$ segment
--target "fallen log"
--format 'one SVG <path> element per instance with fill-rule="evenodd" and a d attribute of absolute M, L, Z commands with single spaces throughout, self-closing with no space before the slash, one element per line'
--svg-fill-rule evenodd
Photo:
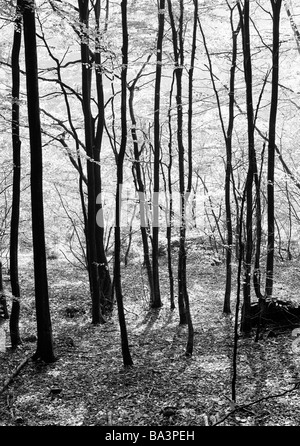
<path fill-rule="evenodd" d="M 15 369 L 12 373 L 4 382 L 1 388 L 0 389 L 0 394 L 3 393 L 10 384 L 19 373 L 23 367 L 27 364 L 32 355 L 27 357 L 15 368 Z"/>

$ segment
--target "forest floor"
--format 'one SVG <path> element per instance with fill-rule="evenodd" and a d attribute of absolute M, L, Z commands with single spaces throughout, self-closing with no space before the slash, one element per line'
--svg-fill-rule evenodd
<path fill-rule="evenodd" d="M 300 392 L 295 384 L 299 380 L 300 358 L 292 347 L 292 328 L 275 332 L 271 338 L 266 330 L 258 342 L 254 342 L 254 336 L 239 339 L 236 394 L 236 406 L 231 401 L 234 317 L 222 316 L 225 276 L 224 264 L 212 266 L 212 253 L 199 247 L 193 240 L 188 245 L 188 288 L 195 332 L 193 356 L 185 357 L 187 327 L 179 326 L 178 309 L 171 311 L 168 299 L 168 278 L 166 256 L 160 259 L 163 305 L 158 311 L 149 309 L 147 295 L 146 274 L 140 265 L 140 258 L 132 256 L 127 267 L 123 269 L 123 293 L 130 348 L 134 365 L 124 370 L 121 352 L 117 308 L 104 325 L 96 326 L 91 325 L 88 285 L 85 272 L 73 266 L 63 258 L 48 260 L 49 286 L 53 333 L 56 362 L 47 365 L 30 359 L 35 350 L 34 286 L 31 256 L 21 256 L 22 263 L 20 269 L 22 292 L 21 332 L 23 343 L 15 352 L 8 348 L 0 353 L 0 389 L 18 366 L 28 357 L 27 362 L 0 395 L 0 426 L 213 426 L 298 426 L 300 422 Z M 275 297 L 288 300 L 299 300 L 300 261 L 276 263 Z M 9 345 L 8 322 L 4 322 L 6 341 Z M 234 287 L 232 303 L 233 312 L 236 291 Z"/>

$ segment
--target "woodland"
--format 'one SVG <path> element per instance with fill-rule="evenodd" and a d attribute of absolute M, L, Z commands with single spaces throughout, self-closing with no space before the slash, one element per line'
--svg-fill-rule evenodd
<path fill-rule="evenodd" d="M 300 187 L 298 146 L 300 95 L 300 6 L 292 0 L 0 0 L 0 276 L 0 426 L 95 426 L 110 429 L 114 427 L 298 426 L 300 421 L 300 301 L 299 294 L 300 260 Z"/>

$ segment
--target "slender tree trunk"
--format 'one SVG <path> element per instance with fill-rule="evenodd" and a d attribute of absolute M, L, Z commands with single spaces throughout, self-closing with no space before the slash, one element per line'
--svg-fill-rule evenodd
<path fill-rule="evenodd" d="M 226 130 L 221 108 L 221 104 L 218 91 L 216 86 L 211 59 L 207 45 L 205 35 L 202 28 L 200 20 L 198 19 L 199 25 L 203 39 L 206 53 L 208 58 L 210 75 L 217 102 L 219 115 L 222 131 L 224 136 L 226 151 L 225 182 L 225 197 L 226 227 L 227 236 L 226 245 L 226 277 L 225 292 L 223 308 L 223 312 L 226 314 L 230 314 L 231 285 L 232 281 L 232 270 L 231 266 L 232 258 L 233 231 L 231 201 L 231 182 L 234 181 L 232 169 L 232 137 L 234 122 L 235 87 L 235 79 L 237 52 L 237 38 L 241 27 L 241 23 L 240 19 L 236 30 L 233 26 L 233 14 L 235 7 L 230 8 L 230 18 L 232 38 L 232 60 L 230 72 L 229 102 L 228 107 L 228 124 Z M 217 227 L 219 228 L 218 222 L 215 217 Z M 219 231 L 221 239 L 223 238 Z M 213 212 L 214 218 L 216 214 Z"/>
<path fill-rule="evenodd" d="M 185 153 L 183 141 L 183 116 L 182 93 L 182 74 L 184 63 L 184 52 L 183 27 L 184 5 L 183 0 L 180 0 L 180 11 L 178 33 L 176 30 L 171 1 L 168 0 L 168 6 L 172 32 L 172 38 L 175 68 L 176 87 L 177 123 L 178 165 L 179 163 L 179 181 L 180 203 L 181 207 L 180 211 L 181 215 L 180 230 L 180 240 L 178 264 L 178 304 L 179 308 L 180 324 L 188 324 L 188 340 L 186 350 L 186 355 L 191 355 L 193 351 L 193 337 L 194 333 L 190 309 L 189 298 L 187 290 L 186 263 L 186 199 L 191 190 L 185 190 L 185 162 L 184 157 Z M 188 177 L 188 188 L 191 188 L 191 170 Z M 190 144 L 189 149 L 189 155 L 191 158 L 191 152 L 192 148 Z M 191 167 L 191 160 L 189 160 L 189 167 Z M 194 46 L 191 53 L 195 50 Z M 190 131 L 191 129 L 191 121 L 190 123 Z"/>
<path fill-rule="evenodd" d="M 96 324 L 105 322 L 102 312 L 100 302 L 100 283 L 98 267 L 98 258 L 96 234 L 97 227 L 96 222 L 96 195 L 94 135 L 94 131 L 93 120 L 91 110 L 91 78 L 92 74 L 88 33 L 89 25 L 89 0 L 78 0 L 80 22 L 82 31 L 81 36 L 81 51 L 82 73 L 82 102 L 84 118 L 85 134 L 85 143 L 88 160 L 87 161 L 88 198 L 87 221 L 87 251 L 90 285 L 92 300 L 92 323 Z"/>
<path fill-rule="evenodd" d="M 198 13 L 198 0 L 194 0 L 194 6 L 193 29 L 192 45 L 191 52 L 190 67 L 188 73 L 188 179 L 186 191 L 188 195 L 190 194 L 192 189 L 193 157 L 193 90 L 194 70 L 196 50 L 197 35 Z"/>
<path fill-rule="evenodd" d="M 226 154 L 225 185 L 225 196 L 226 218 L 227 237 L 226 258 L 226 280 L 223 312 L 228 315 L 231 311 L 230 307 L 232 275 L 232 269 L 231 265 L 232 261 L 233 235 L 232 213 L 231 204 L 231 190 L 232 168 L 232 137 L 234 121 L 235 82 L 235 77 L 237 53 L 237 39 L 240 29 L 240 21 L 236 29 L 233 28 L 233 9 L 231 9 L 231 20 L 232 42 L 232 60 L 230 72 L 229 106 L 229 114 L 227 132 L 225 136 Z"/>
<path fill-rule="evenodd" d="M 184 164 L 184 150 L 182 134 L 183 113 L 182 112 L 182 82 L 183 58 L 183 42 L 180 40 L 183 36 L 179 36 L 176 28 L 171 1 L 168 0 L 168 7 L 172 33 L 172 39 L 174 59 L 174 70 L 176 81 L 176 94 L 177 116 L 177 135 L 178 153 L 179 175 L 180 208 L 181 215 L 179 249 L 178 268 L 178 305 L 180 321 L 180 324 L 187 324 L 187 319 L 184 294 L 185 292 L 186 270 L 186 260 L 185 239 L 186 235 L 185 208 Z M 180 2 L 181 8 L 179 29 L 182 33 L 183 7 L 182 2 Z"/>
<path fill-rule="evenodd" d="M 279 60 L 279 33 L 280 20 L 281 0 L 271 0 L 271 2 L 273 13 L 273 34 L 272 57 L 272 82 L 271 105 L 269 121 L 269 132 L 268 155 L 267 189 L 268 215 L 268 234 L 267 241 L 268 245 L 267 254 L 266 277 L 266 297 L 272 297 L 273 290 L 274 270 L 274 245 L 275 237 L 274 214 L 275 207 L 274 190 L 275 151 L 276 129 L 276 124 L 278 101 Z"/>
<path fill-rule="evenodd" d="M 26 79 L 28 112 L 31 158 L 31 190 L 32 224 L 34 263 L 35 294 L 37 329 L 37 349 L 33 359 L 41 359 L 49 363 L 55 360 L 53 349 L 52 332 L 49 303 L 45 242 L 43 198 L 43 172 L 42 149 L 40 116 L 39 103 L 38 70 L 35 19 L 35 4 L 34 0 L 23 0 L 22 4 L 23 10 L 23 19 L 25 51 Z"/>
<path fill-rule="evenodd" d="M 122 0 L 121 4 L 122 22 L 122 60 L 121 83 L 121 140 L 120 149 L 117 158 L 117 186 L 116 191 L 115 234 L 114 274 L 114 284 L 118 310 L 119 321 L 121 336 L 121 344 L 123 359 L 123 363 L 125 367 L 131 366 L 133 363 L 129 348 L 127 330 L 125 318 L 121 278 L 121 258 L 120 260 L 121 242 L 120 226 L 121 222 L 121 207 L 123 176 L 123 166 L 127 140 L 127 78 L 128 56 L 128 36 L 127 13 L 127 0 Z"/>
<path fill-rule="evenodd" d="M 159 190 L 160 192 L 159 179 L 160 147 L 160 99 L 161 91 L 160 93 L 162 70 L 162 52 L 164 29 L 165 13 L 164 15 L 165 4 L 165 0 L 159 0 L 158 21 L 158 32 L 157 41 L 156 64 L 155 90 L 154 105 L 154 162 L 153 185 L 153 216 L 152 239 L 152 270 L 153 274 L 154 298 L 152 304 L 153 309 L 162 306 L 160 293 L 159 274 L 158 249 L 159 247 Z"/>
<path fill-rule="evenodd" d="M 10 237 L 10 277 L 12 294 L 13 298 L 10 319 L 10 334 L 12 349 L 21 344 L 21 339 L 19 329 L 20 303 L 20 290 L 18 268 L 18 246 L 19 226 L 20 204 L 21 159 L 21 145 L 19 127 L 20 127 L 19 116 L 20 82 L 20 74 L 19 59 L 21 43 L 22 20 L 21 7 L 21 2 L 18 0 L 16 8 L 15 28 L 14 33 L 12 53 L 12 96 L 13 100 L 12 105 L 12 136 L 13 158 L 13 191 L 11 216 Z"/>
<path fill-rule="evenodd" d="M 101 64 L 101 46 L 100 37 L 101 33 L 100 28 L 100 16 L 101 0 L 97 0 L 94 5 L 95 18 L 96 24 L 96 40 L 94 57 L 95 59 L 95 71 L 97 95 L 98 107 L 98 118 L 95 137 L 94 140 L 94 153 L 95 161 L 94 166 L 96 202 L 102 210 L 103 204 L 101 198 L 102 191 L 100 153 L 101 155 L 102 142 L 105 118 L 104 109 L 104 101 L 103 80 Z M 100 294 L 100 303 L 102 312 L 111 311 L 113 304 L 111 279 L 104 247 L 104 227 L 100 225 L 96 225 L 95 237 L 99 280 Z"/>
<path fill-rule="evenodd" d="M 173 221 L 173 207 L 172 184 L 172 176 L 173 154 L 173 145 L 172 122 L 172 112 L 171 114 L 172 106 L 172 100 L 173 92 L 175 77 L 173 72 L 172 82 L 170 90 L 169 99 L 168 122 L 169 136 L 168 149 L 169 161 L 167 169 L 168 169 L 168 179 L 167 177 L 169 200 L 169 217 L 168 221 L 166 234 L 167 242 L 168 272 L 169 276 L 170 292 L 170 307 L 172 310 L 175 309 L 174 286 L 174 277 L 172 263 L 172 248 L 171 241 Z"/>
<path fill-rule="evenodd" d="M 243 14 L 238 3 L 242 24 L 243 44 L 244 66 L 244 73 L 246 88 L 247 121 L 248 129 L 248 170 L 246 182 L 246 239 L 245 248 L 244 271 L 244 280 L 243 291 L 244 299 L 241 326 L 241 330 L 245 333 L 249 333 L 251 329 L 250 307 L 251 303 L 251 266 L 253 246 L 253 184 L 256 161 L 255 159 L 254 124 L 253 97 L 252 94 L 252 67 L 250 45 L 250 28 L 249 30 L 250 19 L 249 0 L 245 0 Z"/>
<path fill-rule="evenodd" d="M 140 156 L 143 149 L 140 150 L 137 137 L 136 126 L 136 121 L 133 104 L 135 88 L 137 82 L 143 69 L 142 68 L 129 88 L 129 110 L 131 121 L 131 132 L 133 144 L 134 157 L 135 161 L 132 168 L 136 190 L 139 198 L 140 216 L 140 226 L 144 255 L 144 263 L 147 273 L 150 292 L 150 303 L 154 302 L 154 290 L 152 268 L 150 258 L 147 230 L 146 213 L 146 204 L 145 187 L 142 176 L 141 167 L 141 161 Z"/>
<path fill-rule="evenodd" d="M 256 296 L 261 301 L 264 297 L 261 292 L 261 276 L 260 259 L 261 255 L 262 233 L 262 223 L 261 194 L 261 172 L 263 165 L 263 161 L 265 146 L 263 143 L 263 147 L 261 157 L 262 158 L 261 163 L 261 168 L 259 173 L 257 169 L 254 175 L 254 179 L 256 192 L 255 205 L 256 203 L 256 241 L 255 258 L 253 276 L 253 283 Z"/>

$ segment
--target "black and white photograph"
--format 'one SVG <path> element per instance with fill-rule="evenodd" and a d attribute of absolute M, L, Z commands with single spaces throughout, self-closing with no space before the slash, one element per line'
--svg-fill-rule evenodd
<path fill-rule="evenodd" d="M 124 441 L 133 444 L 163 441 L 204 441 L 205 427 L 213 427 L 216 434 L 226 427 L 299 427 L 300 419 L 300 3 L 296 0 L 0 0 L 0 430 L 34 434 L 37 428 L 42 437 L 71 428 L 75 435 L 90 432 L 99 436 L 96 441 Z"/>

